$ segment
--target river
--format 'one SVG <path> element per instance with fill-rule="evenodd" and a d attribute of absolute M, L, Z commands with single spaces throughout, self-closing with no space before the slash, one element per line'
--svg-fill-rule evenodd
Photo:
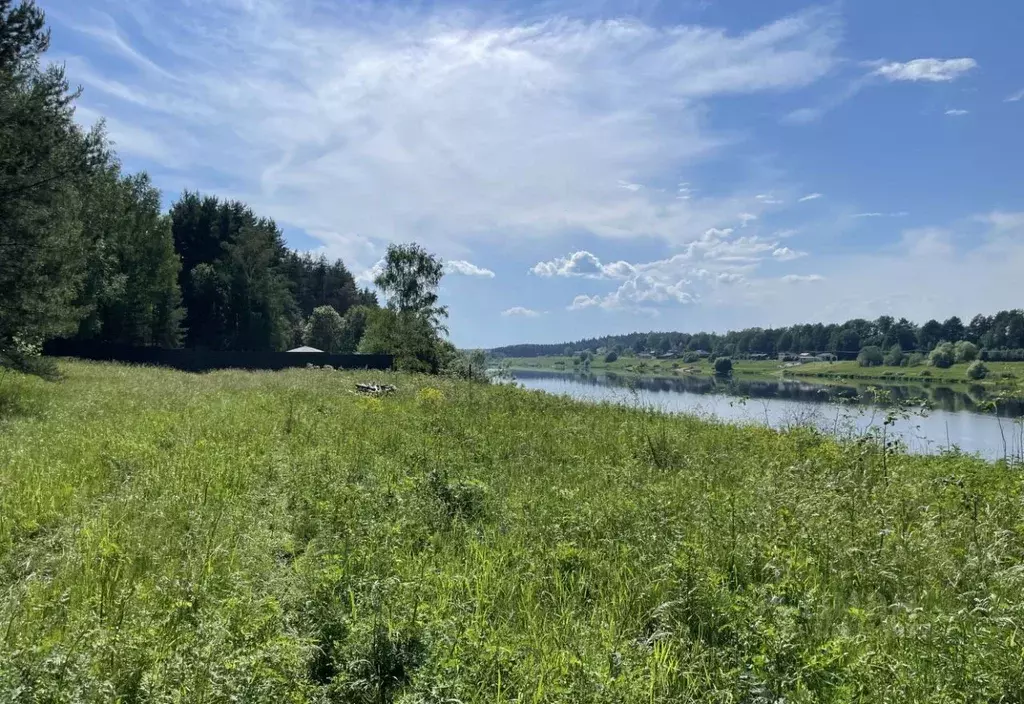
<path fill-rule="evenodd" d="M 830 385 L 790 380 L 751 380 L 738 377 L 727 381 L 704 376 L 682 376 L 674 378 L 624 376 L 611 373 L 589 373 L 579 374 L 530 370 L 514 372 L 515 382 L 524 387 L 593 402 L 609 402 L 653 408 L 667 412 L 693 414 L 732 422 L 765 424 L 777 428 L 805 422 L 834 433 L 854 434 L 881 427 L 889 410 L 874 400 L 868 385 Z M 895 421 L 892 429 L 912 452 L 933 453 L 955 448 L 990 459 L 1024 458 L 1024 400 L 996 402 L 994 411 L 983 406 L 991 399 L 981 385 L 947 386 L 938 385 L 884 386 L 886 394 L 906 407 L 917 399 L 927 401 L 928 410 L 914 408 Z"/>

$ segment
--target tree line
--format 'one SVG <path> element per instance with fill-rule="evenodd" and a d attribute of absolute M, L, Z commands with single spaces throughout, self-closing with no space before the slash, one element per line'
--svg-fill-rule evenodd
<path fill-rule="evenodd" d="M 918 326 L 902 317 L 882 316 L 874 320 L 856 319 L 834 324 L 806 324 L 777 328 L 749 328 L 725 333 L 641 332 L 587 339 L 569 343 L 513 345 L 490 350 L 495 357 L 530 357 L 554 355 L 572 355 L 586 351 L 595 353 L 599 350 L 618 353 L 679 353 L 705 351 L 717 356 L 740 357 L 752 355 L 774 356 L 783 353 L 831 353 L 843 358 L 854 359 L 866 348 L 893 351 L 895 347 L 903 352 L 927 355 L 944 343 L 968 342 L 978 347 L 985 358 L 994 361 L 1024 361 L 1024 310 L 1016 309 L 997 312 L 993 315 L 976 315 L 966 324 L 955 315 L 942 322 L 932 319 Z"/>
<path fill-rule="evenodd" d="M 428 372 L 473 368 L 445 338 L 447 309 L 438 304 L 437 291 L 443 272 L 442 261 L 416 245 L 391 245 L 375 284 L 388 300 L 383 308 L 372 290 L 361 287 L 342 261 L 289 250 L 274 219 L 257 214 L 244 203 L 187 191 L 164 213 L 160 193 L 147 174 L 126 174 L 101 125 L 85 131 L 73 118 L 80 91 L 70 87 L 62 66 L 42 63 L 51 40 L 43 12 L 31 1 L 0 0 L 0 363 L 30 369 L 44 341 L 58 336 L 120 344 L 231 350 L 284 350 L 306 343 L 328 352 L 394 353 L 400 368 Z"/>

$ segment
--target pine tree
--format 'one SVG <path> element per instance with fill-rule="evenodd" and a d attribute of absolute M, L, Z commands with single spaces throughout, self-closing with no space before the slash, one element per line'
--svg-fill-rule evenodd
<path fill-rule="evenodd" d="M 80 219 L 81 189 L 102 151 L 103 139 L 99 129 L 85 135 L 74 121 L 74 103 L 79 93 L 70 90 L 61 66 L 41 67 L 41 57 L 50 45 L 43 12 L 30 1 L 14 6 L 11 0 L 0 0 L 0 292 L 0 355 L 13 362 L 18 350 L 58 335 L 73 332 L 84 311 L 74 303 L 84 277 L 88 248 Z"/>

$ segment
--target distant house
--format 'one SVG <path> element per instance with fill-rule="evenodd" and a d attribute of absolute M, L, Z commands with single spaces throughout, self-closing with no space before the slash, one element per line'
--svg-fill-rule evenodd
<path fill-rule="evenodd" d="M 323 351 L 309 346 L 302 346 L 287 351 L 290 353 L 323 353 Z"/>
<path fill-rule="evenodd" d="M 798 361 L 798 355 L 788 352 L 778 353 L 778 362 L 793 362 Z"/>
<path fill-rule="evenodd" d="M 706 351 L 706 350 L 699 349 L 695 351 L 696 355 L 701 358 L 706 358 L 710 356 L 710 352 Z"/>
<path fill-rule="evenodd" d="M 659 359 L 674 359 L 677 357 L 676 353 L 672 352 L 666 352 L 666 353 L 659 355 Z"/>
<path fill-rule="evenodd" d="M 815 356 L 817 361 L 826 362 L 834 362 L 838 359 L 835 354 L 827 353 L 822 353 Z"/>

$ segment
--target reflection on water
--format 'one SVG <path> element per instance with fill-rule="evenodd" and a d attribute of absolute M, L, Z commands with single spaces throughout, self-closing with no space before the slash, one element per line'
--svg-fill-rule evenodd
<path fill-rule="evenodd" d="M 514 378 L 522 386 L 591 401 L 607 401 L 629 405 L 653 406 L 663 411 L 706 415 L 734 422 L 756 422 L 778 427 L 794 423 L 810 423 L 833 431 L 862 432 L 881 423 L 884 414 L 874 402 L 870 384 L 827 385 L 791 380 L 720 379 L 698 375 L 684 375 L 676 378 L 644 377 L 606 373 L 573 374 L 561 372 L 517 371 Z M 927 403 L 928 412 L 897 422 L 895 430 L 913 452 L 936 452 L 954 447 L 991 458 L 1024 456 L 1024 400 L 993 400 L 981 385 L 955 387 L 922 384 L 918 385 L 880 386 L 892 401 L 914 404 Z M 983 406 L 993 402 L 996 413 Z"/>
<path fill-rule="evenodd" d="M 981 406 L 990 402 L 995 404 L 999 416 L 1007 418 L 1024 417 L 1024 399 L 998 400 L 989 394 L 985 387 L 976 384 L 955 388 L 951 386 L 855 384 L 831 385 L 795 380 L 753 380 L 740 377 L 725 379 L 701 375 L 682 375 L 676 378 L 640 377 L 610 373 L 584 373 L 570 376 L 586 384 L 641 389 L 647 391 L 705 394 L 720 394 L 758 399 L 784 399 L 812 403 L 847 402 L 868 404 L 873 397 L 872 387 L 881 387 L 894 402 L 913 403 L 926 400 L 934 409 L 946 411 L 992 412 Z M 517 372 L 515 376 L 521 380 L 542 372 Z"/>

